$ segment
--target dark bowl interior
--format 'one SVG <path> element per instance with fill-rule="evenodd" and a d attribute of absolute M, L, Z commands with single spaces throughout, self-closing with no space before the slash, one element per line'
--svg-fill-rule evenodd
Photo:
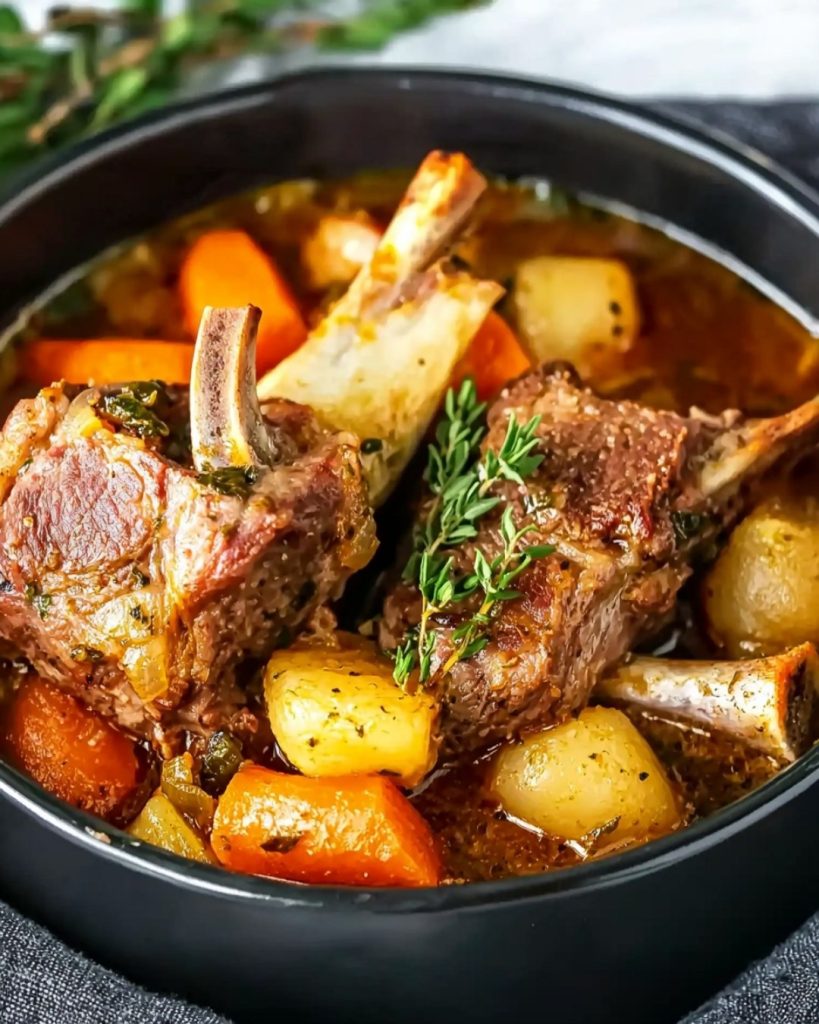
<path fill-rule="evenodd" d="M 460 1011 L 479 1021 L 537 1007 L 541 992 L 550 993 L 545 1008 L 558 1021 L 639 1020 L 666 1021 L 695 1004 L 810 913 L 819 901 L 819 872 L 812 851 L 819 836 L 816 791 L 819 751 L 815 750 L 756 793 L 681 834 L 602 862 L 539 877 L 412 893 L 306 888 L 219 873 L 132 844 L 120 834 L 64 807 L 3 765 L 0 774 L 0 893 L 97 957 L 152 986 L 184 993 L 248 1020 L 262 1019 L 271 1006 L 310 1019 L 373 1021 L 443 1020 Z M 413 166 L 430 148 L 463 149 L 489 174 L 545 177 L 567 188 L 605 198 L 672 224 L 733 264 L 814 328 L 819 318 L 815 268 L 819 261 L 819 204 L 812 194 L 762 160 L 691 129 L 618 102 L 551 85 L 469 74 L 359 69 L 306 74 L 185 104 L 101 136 L 22 179 L 0 207 L 0 325 L 61 274 L 113 244 L 196 207 L 251 186 L 292 177 L 341 176 L 361 169 Z"/>

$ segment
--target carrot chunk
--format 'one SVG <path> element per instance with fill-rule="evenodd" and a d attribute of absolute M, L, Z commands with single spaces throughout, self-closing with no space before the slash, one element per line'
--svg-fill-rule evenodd
<path fill-rule="evenodd" d="M 74 383 L 90 383 L 101 385 L 138 380 L 159 380 L 175 384 L 189 383 L 194 345 L 188 343 L 137 339 L 101 338 L 92 340 L 33 340 L 23 347 L 20 358 L 20 372 L 23 377 L 42 387 L 62 379 Z"/>
<path fill-rule="evenodd" d="M 376 886 L 429 886 L 439 883 L 441 868 L 430 828 L 392 781 L 380 776 L 351 776 L 318 779 L 280 773 L 247 763 L 234 776 L 218 803 L 211 840 L 214 851 L 221 863 L 232 870 L 311 883 Z"/>
<path fill-rule="evenodd" d="M 467 375 L 474 378 L 478 395 L 481 400 L 492 397 L 510 380 L 530 368 L 531 363 L 510 326 L 497 312 L 491 311 L 475 336 L 469 348 L 453 371 L 453 384 L 458 385 Z"/>
<path fill-rule="evenodd" d="M 185 257 L 180 270 L 179 287 L 187 327 L 195 336 L 205 306 L 236 307 L 251 304 L 259 307 L 263 313 L 257 339 L 257 372 L 261 374 L 274 366 L 301 345 L 307 335 L 307 329 L 297 304 L 286 282 L 271 260 L 244 231 L 237 230 L 216 230 L 204 234 L 194 242 Z"/>
<path fill-rule="evenodd" d="M 141 768 L 133 742 L 71 696 L 37 677 L 25 679 L 13 699 L 6 718 L 5 745 L 9 759 L 52 794 L 75 806 L 104 818 L 113 818 L 140 783 Z"/>

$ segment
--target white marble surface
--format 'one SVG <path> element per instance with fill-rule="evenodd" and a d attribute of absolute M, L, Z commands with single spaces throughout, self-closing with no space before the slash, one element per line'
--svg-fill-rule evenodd
<path fill-rule="evenodd" d="M 529 75 L 539 75 L 630 95 L 732 96 L 762 98 L 819 94 L 819 0 L 496 0 L 481 9 L 442 18 L 419 30 L 396 39 L 384 52 L 367 58 L 377 62 L 476 66 Z M 34 24 L 56 0 L 22 0 L 25 10 Z M 170 0 L 169 6 L 178 7 L 183 0 Z"/>
<path fill-rule="evenodd" d="M 761 97 L 819 93 L 819 0 L 497 0 L 490 6 L 459 17 L 449 17 L 391 43 L 381 60 L 485 66 L 523 74 L 543 75 L 625 94 L 672 94 Z"/>

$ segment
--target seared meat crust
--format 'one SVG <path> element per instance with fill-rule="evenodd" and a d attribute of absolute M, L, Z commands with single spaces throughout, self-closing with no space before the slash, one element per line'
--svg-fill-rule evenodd
<path fill-rule="evenodd" d="M 500 449 L 511 415 L 523 424 L 537 413 L 542 464 L 523 486 L 505 480 L 493 490 L 503 501 L 480 522 L 478 537 L 455 552 L 458 571 L 470 572 L 477 548 L 490 560 L 501 552 L 500 514 L 511 505 L 516 526 L 534 525 L 526 543 L 555 545 L 555 553 L 537 561 L 514 582 L 520 597 L 495 605 L 487 646 L 475 656 L 455 664 L 445 678 L 440 670 L 453 650 L 452 633 L 476 607 L 460 603 L 431 621 L 436 634 L 432 682 L 443 694 L 445 743 L 451 752 L 475 749 L 560 721 L 586 704 L 599 675 L 666 619 L 688 574 L 691 551 L 739 513 L 733 477 L 718 493 L 706 494 L 702 487 L 703 471 L 715 449 L 736 451 L 745 443 L 734 411 L 715 418 L 694 412 L 689 416 L 603 399 L 582 386 L 570 366 L 554 364 L 529 373 L 507 387 L 490 409 L 484 448 Z M 420 599 L 414 587 L 401 583 L 386 598 L 380 640 L 387 649 L 396 646 L 420 616 Z M 755 433 L 754 469 L 777 455 L 787 432 L 780 423 L 778 429 Z M 815 407 L 794 430 L 800 435 L 817 420 Z M 778 441 L 762 444 L 760 438 L 777 436 Z M 736 445 L 726 444 L 736 432 Z"/>
<path fill-rule="evenodd" d="M 246 658 L 262 658 L 300 629 L 328 601 L 338 596 L 347 577 L 370 558 L 375 544 L 373 523 L 354 436 L 322 430 L 309 409 L 283 400 L 267 403 L 263 411 L 278 459 L 263 469 L 247 495 L 227 495 L 202 482 L 190 467 L 166 457 L 158 446 L 114 429 L 89 414 L 89 393 L 54 386 L 14 407 L 0 440 L 0 637 L 31 661 L 37 671 L 166 751 L 174 748 L 182 729 L 205 732 L 227 724 L 245 701 L 234 670 Z M 185 419 L 188 406 L 183 392 L 172 395 Z"/>

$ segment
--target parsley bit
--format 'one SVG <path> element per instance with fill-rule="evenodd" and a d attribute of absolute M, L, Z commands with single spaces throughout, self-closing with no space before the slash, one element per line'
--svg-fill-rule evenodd
<path fill-rule="evenodd" d="M 202 485 L 213 489 L 225 495 L 243 497 L 247 497 L 258 477 L 258 472 L 253 466 L 233 466 L 217 468 L 208 468 L 197 475 L 197 479 Z"/>
<path fill-rule="evenodd" d="M 170 431 L 168 425 L 157 414 L 154 407 L 167 403 L 167 394 L 162 383 L 158 381 L 138 381 L 123 386 L 115 392 L 104 394 L 97 400 L 96 405 L 99 415 L 128 433 L 144 438 L 168 437 Z"/>
<path fill-rule="evenodd" d="M 436 637 L 430 621 L 441 611 L 476 594 L 483 596 L 478 611 L 452 635 L 456 647 L 443 668 L 446 672 L 454 663 L 477 654 L 489 642 L 484 629 L 498 603 L 520 596 L 509 584 L 535 560 L 553 552 L 550 545 L 521 546 L 522 539 L 536 527 L 530 525 L 516 531 L 510 507 L 500 517 L 504 551 L 490 563 L 479 549 L 476 554 L 472 573 L 455 576 L 453 548 L 478 536 L 477 523 L 497 506 L 501 499 L 489 493 L 492 487 L 503 479 L 521 484 L 541 464 L 543 456 L 536 453 L 539 415 L 522 424 L 511 416 L 503 443 L 497 452 L 490 449 L 481 455 L 480 444 L 486 433 L 485 404 L 478 402 L 474 382 L 467 378 L 458 390 L 450 389 L 446 396 L 443 416 L 437 428 L 434 443 L 429 446 L 425 477 L 433 497 L 422 523 L 415 530 L 413 551 L 402 577 L 417 586 L 423 602 L 420 623 L 409 632 L 394 654 L 394 679 L 403 686 L 417 667 L 421 684 L 430 679 Z"/>
<path fill-rule="evenodd" d="M 38 585 L 30 582 L 25 585 L 24 592 L 24 596 L 26 601 L 35 608 L 40 618 L 44 620 L 47 616 L 51 607 L 53 598 L 50 594 L 43 593 Z"/>
<path fill-rule="evenodd" d="M 672 512 L 671 521 L 677 543 L 681 545 L 694 538 L 701 532 L 707 523 L 706 517 L 695 512 L 681 510 Z"/>

